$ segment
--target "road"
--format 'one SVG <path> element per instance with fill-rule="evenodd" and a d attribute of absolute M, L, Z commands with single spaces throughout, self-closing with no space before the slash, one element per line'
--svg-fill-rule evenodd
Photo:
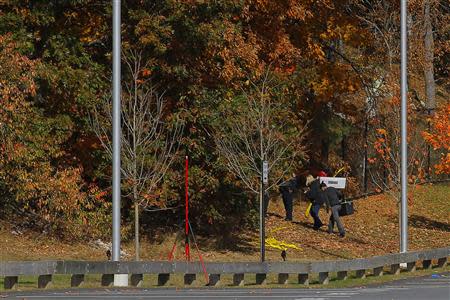
<path fill-rule="evenodd" d="M 376 286 L 336 289 L 287 289 L 280 288 L 274 289 L 254 289 L 250 288 L 230 289 L 211 288 L 191 289 L 100 289 L 102 290 L 82 289 L 61 291 L 38 291 L 22 292 L 0 293 L 0 299 L 24 299 L 28 300 L 39 299 L 49 299 L 53 300 L 62 299 L 94 299 L 98 300 L 131 299 L 157 299 L 170 300 L 189 299 L 193 300 L 210 299 L 219 300 L 224 299 L 228 300 L 235 299 L 268 299 L 313 300 L 353 299 L 376 300 L 382 299 L 409 300 L 417 299 L 450 300 L 450 271 L 445 274 L 400 280 Z"/>

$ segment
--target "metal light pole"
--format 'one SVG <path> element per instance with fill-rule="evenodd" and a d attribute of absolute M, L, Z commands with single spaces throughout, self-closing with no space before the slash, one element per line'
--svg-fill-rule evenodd
<path fill-rule="evenodd" d="M 112 182 L 113 188 L 112 192 L 113 200 L 112 202 L 113 206 L 113 225 L 112 232 L 113 230 L 112 245 L 112 261 L 120 261 L 120 133 L 121 135 L 120 128 L 120 0 L 113 0 L 113 113 L 113 139 L 113 155 L 112 160 L 113 167 Z"/>
<path fill-rule="evenodd" d="M 268 184 L 268 162 L 263 160 L 262 165 L 262 175 L 261 182 L 260 203 L 260 261 L 263 262 L 265 261 L 265 213 L 266 215 L 265 206 L 265 185 Z"/>
<path fill-rule="evenodd" d="M 113 10 L 113 89 L 112 93 L 113 99 L 113 121 L 112 125 L 113 133 L 112 139 L 113 147 L 112 168 L 113 166 L 112 177 L 112 184 L 113 188 L 112 193 L 112 207 L 113 211 L 112 222 L 112 261 L 120 261 L 120 231 L 121 183 L 121 163 L 120 159 L 121 145 L 121 60 L 121 34 L 120 30 L 121 24 L 121 0 L 112 0 Z M 128 286 L 128 274 L 115 274 L 114 279 L 114 286 Z"/>
<path fill-rule="evenodd" d="M 113 166 L 112 183 L 113 188 L 112 193 L 113 201 L 112 199 L 113 212 L 112 225 L 113 223 L 112 234 L 112 261 L 120 261 L 120 209 L 121 187 L 120 160 L 121 142 L 120 138 L 121 134 L 121 121 L 120 116 L 121 112 L 120 103 L 121 85 L 120 87 L 121 75 L 121 71 L 120 58 L 121 54 L 120 17 L 120 0 L 113 0 L 113 88 L 113 113 L 112 111 L 113 118 L 113 135 L 112 139 L 113 147 L 113 153 L 112 162 Z"/>
<path fill-rule="evenodd" d="M 400 246 L 400 253 L 407 252 L 408 244 L 408 222 L 407 199 L 407 0 L 401 0 L 401 211 Z"/>

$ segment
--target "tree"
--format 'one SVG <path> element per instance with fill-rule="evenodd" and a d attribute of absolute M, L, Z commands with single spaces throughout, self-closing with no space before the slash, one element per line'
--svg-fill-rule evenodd
<path fill-rule="evenodd" d="M 294 116 L 282 95 L 282 88 L 276 84 L 268 68 L 257 83 L 249 82 L 250 87 L 249 91 L 243 90 L 243 94 L 233 98 L 225 99 L 215 124 L 214 139 L 216 143 L 217 150 L 224 161 L 229 171 L 242 181 L 246 189 L 256 194 L 262 194 L 278 184 L 283 176 L 293 171 L 295 167 L 300 167 L 306 156 L 304 141 L 306 134 L 306 126 L 301 124 Z M 263 161 L 267 161 L 270 180 L 264 191 L 261 190 L 262 166 Z"/>
<path fill-rule="evenodd" d="M 439 163 L 434 166 L 436 174 L 450 174 L 450 118 L 449 120 L 450 112 L 450 104 L 446 104 L 439 109 L 431 119 L 431 131 L 423 131 L 422 134 L 426 142 L 432 146 L 435 151 L 437 150 L 440 151 L 441 158 Z"/>
<path fill-rule="evenodd" d="M 372 138 L 374 153 L 370 161 L 373 165 L 370 171 L 373 181 L 380 190 L 386 191 L 392 195 L 395 199 L 399 199 L 399 193 L 401 187 L 400 174 L 400 137 L 401 133 L 400 126 L 400 112 L 399 101 L 397 97 L 394 97 L 385 101 L 384 109 L 379 111 L 372 125 L 377 129 Z M 420 122 L 420 116 L 409 104 L 408 109 L 408 159 L 407 163 L 408 173 L 408 182 L 413 185 L 423 179 L 424 171 L 423 165 L 424 163 L 425 146 L 418 132 L 417 128 Z"/>
<path fill-rule="evenodd" d="M 267 203 L 266 193 L 274 186 L 280 183 L 281 179 L 289 172 L 302 165 L 302 160 L 306 159 L 306 152 L 303 143 L 306 136 L 305 133 L 306 125 L 301 126 L 283 97 L 283 87 L 275 84 L 275 79 L 271 75 L 268 67 L 256 83 L 248 81 L 251 86 L 249 91 L 243 90 L 243 94 L 237 97 L 225 100 L 215 124 L 214 139 L 220 157 L 225 161 L 225 165 L 229 171 L 242 181 L 245 189 L 257 195 L 259 192 L 260 212 L 260 238 L 263 239 L 265 210 Z M 263 175 L 263 162 L 267 162 L 267 169 L 270 179 L 267 185 L 262 185 Z M 266 241 L 260 240 L 261 245 Z M 263 252 L 260 259 L 264 259 Z"/>
<path fill-rule="evenodd" d="M 34 103 L 37 91 L 35 79 L 40 62 L 36 60 L 32 60 L 21 54 L 21 45 L 15 41 L 12 35 L 0 36 L 0 115 L 0 189 L 2 210 L 5 214 L 12 213 L 15 222 L 21 222 L 38 230 L 62 237 L 69 237 L 73 239 L 80 239 L 101 236 L 107 232 L 105 225 L 109 221 L 107 213 L 108 203 L 105 202 L 100 190 L 94 185 L 88 186 L 82 179 L 82 167 L 78 165 L 73 166 L 66 162 L 67 157 L 62 145 L 69 140 L 72 124 L 68 118 L 61 116 L 47 117 Z"/>
<path fill-rule="evenodd" d="M 385 100 L 383 108 L 379 109 L 373 121 L 372 127 L 376 128 L 376 132 L 372 136 L 372 140 L 374 153 L 372 157 L 368 159 L 371 165 L 369 172 L 373 183 L 377 186 L 378 190 L 386 192 L 398 203 L 399 228 L 400 228 L 401 216 L 401 152 L 400 150 L 401 144 L 400 111 L 400 102 L 399 97 L 393 97 Z M 420 115 L 414 110 L 411 104 L 408 107 L 408 128 L 407 145 L 408 149 L 407 162 L 407 176 L 408 184 L 415 185 L 423 179 L 425 174 L 423 166 L 424 165 L 426 149 L 417 129 L 420 123 Z"/>
<path fill-rule="evenodd" d="M 126 54 L 124 60 L 127 68 L 125 75 L 125 88 L 122 94 L 121 113 L 121 119 L 123 124 L 121 132 L 122 159 L 121 166 L 121 171 L 124 177 L 127 189 L 131 190 L 131 199 L 134 206 L 135 216 L 135 248 L 136 260 L 140 260 L 139 241 L 139 210 L 152 205 L 164 205 L 157 194 L 156 189 L 163 180 L 174 159 L 178 147 L 182 129 L 181 121 L 174 115 L 169 115 L 163 93 L 159 94 L 156 86 L 151 81 L 151 73 L 140 51 L 129 50 Z M 102 112 L 96 112 L 93 117 L 93 128 L 108 154 L 112 159 L 112 142 L 111 138 L 112 126 L 112 104 L 110 98 L 102 108 Z"/>

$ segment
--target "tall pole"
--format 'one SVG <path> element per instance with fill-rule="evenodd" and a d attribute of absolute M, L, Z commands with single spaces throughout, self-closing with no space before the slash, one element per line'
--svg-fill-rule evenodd
<path fill-rule="evenodd" d="M 259 206 L 260 216 L 260 261 L 263 262 L 265 261 L 265 224 L 264 203 L 264 183 L 262 179 L 261 181 L 260 202 L 260 208 Z"/>
<path fill-rule="evenodd" d="M 121 163 L 120 159 L 121 147 L 121 33 L 120 29 L 121 25 L 121 0 L 112 0 L 113 10 L 113 113 L 113 125 L 112 123 L 113 135 L 112 139 L 113 145 L 113 163 L 112 186 L 113 184 L 112 199 L 113 212 L 112 221 L 112 261 L 120 261 L 120 232 L 121 184 Z M 114 286 L 128 286 L 128 274 L 114 274 Z"/>
<path fill-rule="evenodd" d="M 401 212 L 400 253 L 407 252 L 408 244 L 408 222 L 407 199 L 407 0 L 401 0 Z"/>
<path fill-rule="evenodd" d="M 120 17 L 121 13 L 121 0 L 112 0 L 113 8 L 113 113 L 113 135 L 112 139 L 113 147 L 113 166 L 112 183 L 113 187 L 112 194 L 112 207 L 113 211 L 112 222 L 112 261 L 120 261 L 120 227 L 121 175 L 120 170 L 121 133 L 121 110 L 120 105 L 121 83 L 121 46 L 120 25 L 121 21 Z"/>
<path fill-rule="evenodd" d="M 189 212 L 188 191 L 188 157 L 186 154 L 185 161 L 185 251 L 186 261 L 190 261 L 190 254 L 189 235 Z"/>
<path fill-rule="evenodd" d="M 262 177 L 261 175 L 260 206 L 260 250 L 261 254 L 260 261 L 263 262 L 265 261 L 265 222 L 266 206 L 265 201 L 269 199 L 265 199 L 265 185 L 268 184 L 268 162 L 264 160 L 262 161 L 261 172 Z"/>

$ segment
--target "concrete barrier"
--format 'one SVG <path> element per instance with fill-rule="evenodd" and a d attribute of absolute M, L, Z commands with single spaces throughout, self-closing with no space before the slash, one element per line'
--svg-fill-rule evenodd
<path fill-rule="evenodd" d="M 450 251 L 450 247 L 436 249 L 386 255 L 360 259 L 327 261 L 299 262 L 246 262 L 206 263 L 205 267 L 209 277 L 208 285 L 215 286 L 220 283 L 221 274 L 233 274 L 233 285 L 244 285 L 244 274 L 256 274 L 256 284 L 267 284 L 267 274 L 278 274 L 278 284 L 286 284 L 290 274 L 297 274 L 299 284 L 309 285 L 310 274 L 319 274 L 319 283 L 324 284 L 329 283 L 329 273 L 337 273 L 337 280 L 346 280 L 350 271 L 355 272 L 357 278 L 365 278 L 367 270 L 373 270 L 373 276 L 382 276 L 384 267 L 390 268 L 390 274 L 400 274 L 400 264 L 406 263 L 408 272 L 414 272 L 417 265 L 422 265 L 424 269 L 432 268 L 435 261 L 437 267 L 446 267 Z M 71 274 L 71 287 L 78 287 L 84 282 L 86 274 L 102 274 L 101 286 L 112 286 L 114 274 L 131 274 L 131 286 L 142 286 L 144 274 L 158 274 L 157 284 L 163 286 L 167 284 L 171 274 L 184 274 L 184 285 L 191 285 L 196 279 L 196 274 L 203 274 L 203 268 L 200 262 L 148 262 L 144 261 L 134 262 L 123 261 L 119 262 L 108 261 L 104 262 L 94 261 L 42 261 L 36 262 L 31 261 L 27 262 L 0 262 L 0 277 L 4 277 L 4 289 L 16 289 L 21 275 L 33 275 L 38 277 L 38 288 L 46 288 L 51 285 L 54 274 Z"/>

